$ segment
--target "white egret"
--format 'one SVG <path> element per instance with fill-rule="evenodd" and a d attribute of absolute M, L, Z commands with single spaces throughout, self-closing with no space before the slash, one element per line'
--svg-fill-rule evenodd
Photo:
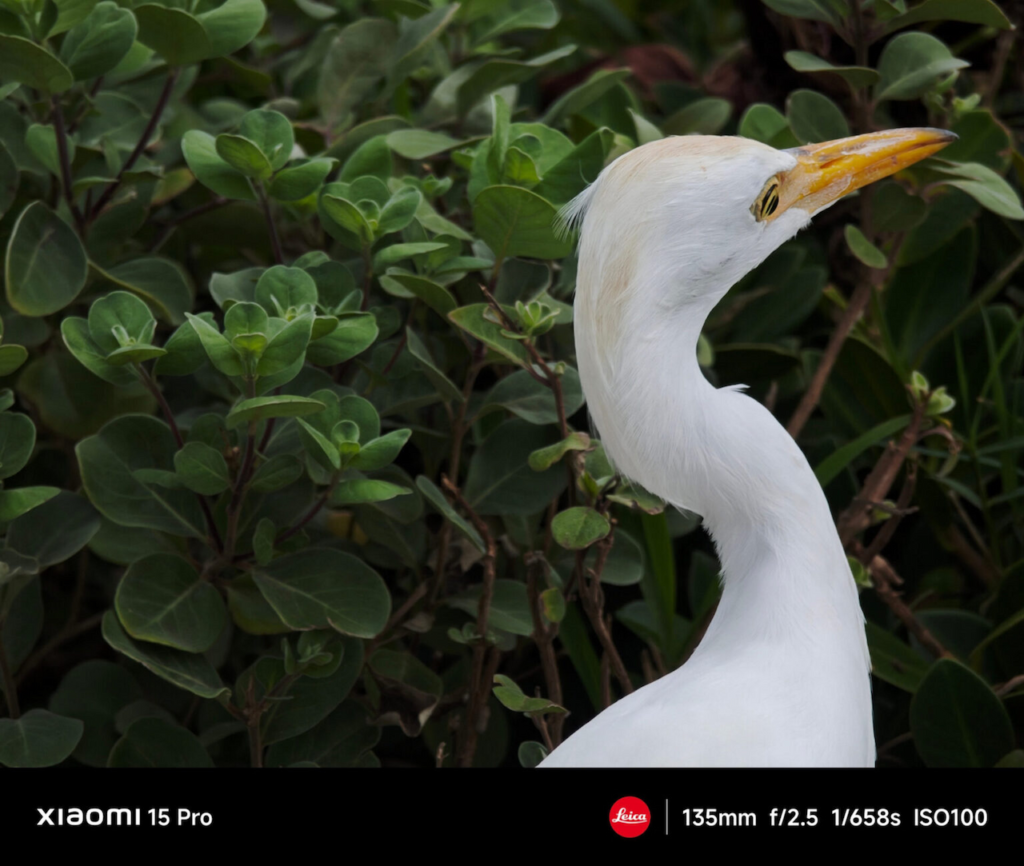
<path fill-rule="evenodd" d="M 567 209 L 568 219 L 581 228 L 574 325 L 579 370 L 590 413 L 606 452 L 618 471 L 676 506 L 701 514 L 721 557 L 724 586 L 717 612 L 695 652 L 682 667 L 614 703 L 555 749 L 541 766 L 873 766 L 875 758 L 867 645 L 857 589 L 822 490 L 800 448 L 766 408 L 734 387 L 715 389 L 701 373 L 694 350 L 706 317 L 731 286 L 841 196 L 931 155 L 956 138 L 950 132 L 922 128 L 880 132 L 787 150 L 736 137 L 686 136 L 651 142 L 616 159 Z"/>

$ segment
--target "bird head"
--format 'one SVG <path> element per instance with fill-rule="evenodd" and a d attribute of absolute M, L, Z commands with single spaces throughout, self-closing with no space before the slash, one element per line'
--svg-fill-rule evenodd
<path fill-rule="evenodd" d="M 957 138 L 952 132 L 928 128 L 907 128 L 873 133 L 781 150 L 751 139 L 723 136 L 676 136 L 652 142 L 628 152 L 606 167 L 594 184 L 565 208 L 566 222 L 581 225 L 580 270 L 576 301 L 602 313 L 595 318 L 620 320 L 631 300 L 642 304 L 649 315 L 662 315 L 694 304 L 706 314 L 734 283 L 808 223 L 812 217 L 853 191 L 926 158 Z"/>

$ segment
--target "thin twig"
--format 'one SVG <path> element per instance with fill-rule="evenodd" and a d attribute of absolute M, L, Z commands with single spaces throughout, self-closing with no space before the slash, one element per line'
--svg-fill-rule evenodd
<path fill-rule="evenodd" d="M 73 185 L 62 106 L 59 97 L 55 95 L 52 98 L 55 139 L 56 137 L 61 174 L 61 180 L 64 197 L 75 221 L 79 236 L 83 238 L 85 231 L 85 220 L 74 199 Z"/>
<path fill-rule="evenodd" d="M 477 609 L 477 639 L 473 647 L 467 710 L 457 749 L 457 764 L 463 767 L 471 767 L 481 726 L 481 716 L 491 689 L 494 673 L 500 660 L 500 651 L 495 647 L 489 645 L 487 639 L 491 603 L 496 579 L 497 546 L 487 524 L 466 501 L 459 489 L 446 475 L 441 475 L 441 487 L 450 495 L 466 514 L 484 540 L 486 552 L 481 561 L 484 577 Z"/>
<path fill-rule="evenodd" d="M 888 561 L 880 555 L 876 555 L 873 559 L 867 562 L 861 560 L 870 571 L 877 594 L 911 633 L 915 635 L 921 644 L 937 658 L 953 657 L 945 648 L 918 619 L 893 587 L 902 585 L 902 580 Z M 859 559 L 867 552 L 859 542 L 854 542 L 853 549 Z"/>
<path fill-rule="evenodd" d="M 171 409 L 158 385 L 141 364 L 136 364 L 135 368 L 140 380 L 157 401 L 175 440 L 178 449 L 184 448 L 184 440 Z M 208 502 L 203 495 L 195 493 L 197 500 L 203 513 L 208 533 L 217 551 L 224 551 L 224 545 Z"/>
<path fill-rule="evenodd" d="M 115 180 L 106 187 L 103 193 L 88 214 L 88 222 L 93 221 L 103 210 L 110 201 L 121 184 L 125 175 L 132 167 L 147 146 L 164 112 L 180 73 L 180 67 L 174 67 L 169 70 L 168 75 L 155 107 L 143 132 L 135 147 L 121 168 Z"/>
<path fill-rule="evenodd" d="M 276 264 L 283 264 L 284 260 L 281 243 L 276 224 L 271 209 L 270 203 L 261 182 L 255 185 L 260 203 L 268 228 L 268 232 L 274 258 Z"/>

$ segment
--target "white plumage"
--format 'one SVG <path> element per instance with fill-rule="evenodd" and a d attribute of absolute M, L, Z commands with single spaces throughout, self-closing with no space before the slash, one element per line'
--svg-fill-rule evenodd
<path fill-rule="evenodd" d="M 672 504 L 700 514 L 719 551 L 725 579 L 716 616 L 692 657 L 679 669 L 616 702 L 554 750 L 541 766 L 873 766 L 874 756 L 868 654 L 857 590 L 823 493 L 802 451 L 767 409 L 735 388 L 716 389 L 704 378 L 696 359 L 696 344 L 706 317 L 731 286 L 809 222 L 811 216 L 846 193 L 936 151 L 953 137 L 936 130 L 900 130 L 783 152 L 741 137 L 679 136 L 647 144 L 617 159 L 566 211 L 581 230 L 574 324 L 579 370 L 590 413 L 607 454 L 619 471 Z M 759 195 L 777 180 L 779 204 L 769 215 L 759 210 Z"/>

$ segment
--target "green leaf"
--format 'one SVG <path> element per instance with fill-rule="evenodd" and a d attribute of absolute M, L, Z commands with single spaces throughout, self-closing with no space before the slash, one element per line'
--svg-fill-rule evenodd
<path fill-rule="evenodd" d="M 111 750 L 108 766 L 120 768 L 212 768 L 214 763 L 198 738 L 185 728 L 159 717 L 143 717 L 132 723 Z"/>
<path fill-rule="evenodd" d="M 186 316 L 213 365 L 224 374 L 230 376 L 242 376 L 245 372 L 245 367 L 239 354 L 226 337 L 219 332 L 213 324 L 188 312 Z"/>
<path fill-rule="evenodd" d="M 526 585 L 518 581 L 503 579 L 497 579 L 494 584 L 489 621 L 489 627 L 500 629 L 516 635 L 529 636 L 533 633 L 533 621 L 530 609 Z M 480 586 L 474 586 L 461 595 L 450 598 L 448 603 L 453 608 L 464 611 L 475 619 L 478 615 L 480 592 Z"/>
<path fill-rule="evenodd" d="M 214 54 L 207 32 L 198 18 L 181 9 L 146 3 L 136 6 L 134 11 L 138 24 L 138 40 L 161 56 L 172 66 L 181 66 L 195 63 Z"/>
<path fill-rule="evenodd" d="M 472 456 L 464 491 L 468 503 L 481 515 L 527 515 L 540 511 L 563 489 L 566 479 L 563 467 L 555 466 L 543 472 L 537 473 L 530 469 L 528 463 L 530 454 L 542 447 L 552 443 L 553 429 L 533 425 L 518 419 L 511 419 L 498 426 Z"/>
<path fill-rule="evenodd" d="M 175 474 L 187 488 L 197 493 L 205 495 L 218 495 L 230 487 L 230 479 L 226 460 L 221 452 L 202 442 L 197 441 L 188 443 L 174 455 Z"/>
<path fill-rule="evenodd" d="M 903 641 L 884 629 L 869 621 L 866 624 L 867 641 L 871 659 L 872 673 L 878 678 L 912 694 L 915 692 L 929 670 L 929 663 Z"/>
<path fill-rule="evenodd" d="M 477 65 L 467 66 L 465 73 L 452 75 L 450 81 L 456 92 L 445 96 L 452 98 L 452 104 L 448 107 L 453 115 L 464 116 L 482 100 L 503 87 L 524 82 L 538 75 L 542 69 L 575 52 L 576 46 L 566 45 L 525 61 L 503 57 L 491 58 Z M 438 89 L 442 89 L 447 82 L 442 82 Z"/>
<path fill-rule="evenodd" d="M 204 656 L 150 643 L 136 643 L 124 631 L 115 612 L 111 610 L 105 613 L 102 624 L 102 634 L 105 641 L 114 649 L 142 665 L 153 673 L 177 686 L 201 697 L 215 699 L 229 692 L 220 679 L 217 673 Z"/>
<path fill-rule="evenodd" d="M 339 318 L 337 327 L 327 335 L 311 342 L 307 348 L 306 357 L 310 363 L 322 366 L 327 366 L 342 363 L 358 355 L 374 343 L 379 333 L 376 317 L 371 313 L 344 314 Z"/>
<path fill-rule="evenodd" d="M 970 294 L 977 254 L 977 241 L 972 227 L 967 227 L 943 244 L 937 252 L 925 259 L 897 270 L 885 294 L 885 314 L 892 341 L 907 361 L 913 359 L 933 335 L 937 334 L 956 314 L 966 302 Z"/>
<path fill-rule="evenodd" d="M 890 20 L 886 26 L 886 31 L 891 32 L 924 21 L 959 21 L 985 25 L 1002 29 L 1011 29 L 1013 25 L 999 7 L 990 0 L 925 0 L 904 13 Z"/>
<path fill-rule="evenodd" d="M 16 474 L 26 465 L 33 452 L 36 440 L 36 427 L 28 416 L 19 413 L 3 412 L 0 416 L 0 479 L 4 479 Z"/>
<path fill-rule="evenodd" d="M 325 193 L 320 197 L 318 205 L 322 222 L 328 233 L 338 237 L 332 229 L 334 225 L 347 232 L 354 234 L 360 243 L 367 247 L 373 242 L 373 231 L 366 218 L 356 205 L 346 199 L 329 193 L 331 183 L 325 189 Z"/>
<path fill-rule="evenodd" d="M 339 482 L 332 492 L 330 500 L 332 505 L 342 507 L 356 504 L 388 501 L 398 496 L 408 495 L 412 492 L 404 487 L 381 480 L 362 478 L 354 478 Z"/>
<path fill-rule="evenodd" d="M 585 451 L 591 449 L 591 441 L 588 434 L 580 432 L 573 432 L 566 438 L 550 446 L 539 449 L 531 454 L 528 461 L 531 469 L 535 471 L 543 471 L 549 468 L 559 461 L 570 451 Z"/>
<path fill-rule="evenodd" d="M 835 5 L 827 0 L 762 0 L 768 7 L 784 15 L 810 20 L 837 23 L 839 15 Z"/>
<path fill-rule="evenodd" d="M 581 506 L 576 506 L 563 511 L 556 515 L 551 524 L 552 536 L 557 543 L 568 550 L 580 550 L 588 547 L 608 535 L 611 527 L 607 518 L 592 508 Z"/>
<path fill-rule="evenodd" d="M 276 174 L 268 188 L 269 195 L 280 201 L 297 201 L 310 195 L 316 191 L 333 168 L 336 161 L 328 158 L 316 158 L 285 168 Z"/>
<path fill-rule="evenodd" d="M 875 83 L 879 77 L 879 73 L 868 67 L 845 65 L 838 66 L 830 63 L 826 60 L 804 51 L 786 51 L 784 57 L 787 63 L 795 70 L 810 73 L 826 73 L 835 74 L 841 77 L 853 88 L 860 88 L 869 86 Z"/>
<path fill-rule="evenodd" d="M 231 429 L 246 423 L 281 417 L 294 417 L 313 414 L 324 409 L 324 404 L 317 400 L 291 395 L 278 395 L 276 396 L 252 398 L 239 402 L 229 413 L 225 421 L 227 428 Z"/>
<path fill-rule="evenodd" d="M 567 712 L 564 708 L 545 698 L 530 697 L 524 694 L 516 682 L 507 676 L 497 673 L 494 677 L 494 682 L 500 684 L 493 689 L 494 694 L 503 705 L 512 711 L 535 715 L 542 715 L 550 713 L 562 713 Z"/>
<path fill-rule="evenodd" d="M 552 0 L 512 0 L 498 5 L 498 12 L 481 22 L 479 31 L 475 36 L 474 43 L 478 45 L 494 39 L 503 34 L 526 29 L 552 29 L 560 21 L 560 14 Z"/>
<path fill-rule="evenodd" d="M 949 185 L 955 187 L 968 194 L 984 207 L 992 212 L 1009 219 L 1019 220 L 1024 219 L 1024 208 L 1017 193 L 1006 181 L 990 168 L 979 163 L 963 163 L 949 166 L 937 165 L 935 170 L 956 178 L 945 182 Z"/>
<path fill-rule="evenodd" d="M 81 721 L 60 716 L 43 709 L 32 709 L 16 720 L 8 718 L 0 719 L 0 764 L 13 768 L 49 767 L 60 763 L 71 755 L 82 736 L 84 727 Z"/>
<path fill-rule="evenodd" d="M 257 372 L 262 376 L 268 376 L 280 372 L 302 358 L 310 340 L 314 318 L 313 313 L 305 313 L 291 321 L 274 336 L 267 345 L 257 364 Z"/>
<path fill-rule="evenodd" d="M 64 64 L 45 49 L 27 39 L 20 36 L 0 33 L 0 83 L 16 82 L 46 93 L 59 93 L 71 87 L 75 81 L 72 72 Z"/>
<path fill-rule="evenodd" d="M 142 690 L 131 674 L 123 666 L 107 660 L 91 659 L 79 664 L 66 673 L 49 701 L 49 710 L 59 715 L 81 720 L 84 724 L 84 733 L 73 753 L 75 760 L 90 767 L 101 767 L 106 765 L 111 748 L 118 737 L 115 727 L 117 714 L 127 706 L 143 699 Z"/>
<path fill-rule="evenodd" d="M 389 86 L 396 86 L 412 73 L 423 60 L 431 45 L 435 42 L 450 23 L 459 9 L 459 4 L 453 3 L 430 11 L 414 20 L 407 18 L 399 19 L 398 39 L 395 41 L 388 73 Z"/>
<path fill-rule="evenodd" d="M 486 553 L 486 547 L 477 530 L 465 519 L 455 511 L 442 492 L 430 479 L 422 475 L 417 477 L 416 482 L 417 487 L 428 501 L 460 532 L 482 553 Z"/>
<path fill-rule="evenodd" d="M 259 493 L 273 492 L 289 485 L 303 475 L 304 471 L 301 463 L 294 455 L 286 454 L 278 454 L 261 464 L 254 473 L 249 489 Z"/>
<path fill-rule="evenodd" d="M 581 85 L 563 94 L 549 107 L 543 118 L 543 123 L 553 127 L 561 120 L 580 112 L 597 101 L 631 74 L 629 69 L 600 69 L 594 73 Z"/>
<path fill-rule="evenodd" d="M 614 542 L 600 575 L 601 582 L 610 585 L 625 586 L 639 584 L 644 576 L 644 555 L 640 545 L 628 532 L 617 528 L 614 538 Z M 586 568 L 596 568 L 597 548 L 592 548 L 587 554 L 584 561 Z"/>
<path fill-rule="evenodd" d="M 381 469 L 394 461 L 409 438 L 412 431 L 408 429 L 398 429 L 363 444 L 360 450 L 349 462 L 350 468 L 366 471 L 371 471 Z"/>
<path fill-rule="evenodd" d="M 202 515 L 194 495 L 190 491 L 165 489 L 138 480 L 136 471 L 147 469 L 173 470 L 173 457 L 177 449 L 171 432 L 167 425 L 155 418 L 137 415 L 124 415 L 110 422 L 97 434 L 79 442 L 76 449 L 84 488 L 91 501 L 104 516 L 122 526 L 146 528 L 183 536 L 203 538 L 206 534 Z"/>
<path fill-rule="evenodd" d="M 874 188 L 872 203 L 872 223 L 878 232 L 904 231 L 913 228 L 924 219 L 927 207 L 923 199 L 908 192 L 896 182 L 877 184 Z"/>
<path fill-rule="evenodd" d="M 180 9 L 150 4 L 137 5 L 134 10 L 139 26 L 139 41 L 152 48 L 172 66 L 188 65 L 202 60 L 231 54 L 248 44 L 261 29 L 266 17 L 266 10 L 261 0 L 229 0 L 212 10 L 194 16 Z"/>
<path fill-rule="evenodd" d="M 850 250 L 856 258 L 869 267 L 877 269 L 883 269 L 887 267 L 887 260 L 885 254 L 876 246 L 869 241 L 860 228 L 852 224 L 848 224 L 844 230 L 845 239 Z"/>
<path fill-rule="evenodd" d="M 373 271 L 381 272 L 394 265 L 412 257 L 446 249 L 447 245 L 443 243 L 433 242 L 416 242 L 412 243 L 399 243 L 384 247 L 375 254 L 373 261 Z"/>
<path fill-rule="evenodd" d="M 536 768 L 548 755 L 548 750 L 540 743 L 536 741 L 524 741 L 518 746 L 517 756 L 521 766 L 528 769 Z"/>
<path fill-rule="evenodd" d="M 219 57 L 232 54 L 250 43 L 262 29 L 267 15 L 266 8 L 261 0 L 228 0 L 213 9 L 195 16 L 201 23 L 209 39 L 211 53 L 208 57 Z"/>
<path fill-rule="evenodd" d="M 116 67 L 128 53 L 136 37 L 137 29 L 135 18 L 130 11 L 119 6 L 110 0 L 104 0 L 95 6 L 87 16 L 67 33 L 60 47 L 60 59 L 70 70 L 76 80 L 87 80 L 105 74 Z"/>
<path fill-rule="evenodd" d="M 571 252 L 571 242 L 558 237 L 555 227 L 557 210 L 550 202 L 533 192 L 515 186 L 500 185 L 484 188 L 473 202 L 474 229 L 494 253 L 497 262 L 513 256 L 522 256 L 536 258 L 562 258 Z"/>
<path fill-rule="evenodd" d="M 366 98 L 387 72 L 392 51 L 381 48 L 393 46 L 397 37 L 395 26 L 390 21 L 376 18 L 361 18 L 343 29 L 330 44 L 320 72 L 317 99 L 322 116 L 331 130 L 347 124 L 355 108 Z"/>
<path fill-rule="evenodd" d="M 550 388 L 534 379 L 527 370 L 515 372 L 499 381 L 487 396 L 484 407 L 501 406 L 533 425 L 557 424 L 559 420 L 554 396 Z M 584 398 L 578 374 L 574 368 L 567 366 L 561 379 L 566 417 L 571 417 L 583 406 Z"/>
<path fill-rule="evenodd" d="M 257 109 L 246 113 L 243 117 L 239 127 L 239 135 L 255 145 L 265 157 L 275 172 L 280 171 L 289 161 L 294 145 L 294 133 L 291 122 L 286 116 L 277 111 Z"/>
<path fill-rule="evenodd" d="M 199 182 L 221 196 L 231 199 L 253 201 L 256 197 L 249 180 L 245 176 L 222 159 L 218 154 L 216 140 L 211 134 L 198 130 L 188 130 L 181 139 L 182 153 L 189 167 Z"/>
<path fill-rule="evenodd" d="M 347 700 L 339 705 L 330 715 L 306 733 L 274 744 L 267 752 L 265 765 L 269 767 L 293 766 L 302 761 L 315 762 L 319 767 L 336 768 L 353 766 L 378 743 L 381 733 L 380 727 L 368 723 L 366 708 L 356 700 Z"/>
<path fill-rule="evenodd" d="M 256 144 L 239 135 L 225 133 L 217 136 L 215 140 L 216 152 L 224 162 L 247 177 L 262 181 L 270 178 L 273 169 L 269 161 Z"/>
<path fill-rule="evenodd" d="M 227 617 L 223 601 L 216 588 L 202 578 L 186 560 L 173 555 L 157 553 L 138 560 L 130 566 L 118 586 L 115 598 L 115 609 L 126 632 L 133 638 L 193 653 L 201 653 L 210 648 L 226 625 Z"/>
<path fill-rule="evenodd" d="M 590 134 L 565 157 L 544 173 L 543 180 L 532 192 L 555 205 L 565 204 L 582 191 L 587 185 L 595 180 L 602 169 L 606 158 L 612 147 L 614 133 L 609 128 L 601 128 Z"/>
<path fill-rule="evenodd" d="M 463 402 L 464 398 L 460 389 L 438 368 L 427 347 L 421 339 L 411 327 L 406 328 L 407 347 L 411 355 L 419 362 L 420 368 L 437 390 L 442 400 L 446 402 Z"/>
<path fill-rule="evenodd" d="M 933 767 L 991 767 L 1015 746 L 1015 740 L 1012 724 L 1003 704 L 982 679 L 960 663 L 950 659 L 941 659 L 934 664 L 916 692 L 910 706 L 910 725 L 917 751 L 926 765 Z"/>
<path fill-rule="evenodd" d="M 807 90 L 796 90 L 790 94 L 787 100 L 787 118 L 796 137 L 803 143 L 814 143 L 833 140 L 849 136 L 850 131 L 843 112 L 827 97 L 815 91 Z"/>
<path fill-rule="evenodd" d="M 701 134 L 718 134 L 727 124 L 732 112 L 732 106 L 727 100 L 715 97 L 699 98 L 688 104 L 667 118 L 662 125 L 663 132 L 670 135 Z"/>
<path fill-rule="evenodd" d="M 884 441 L 905 428 L 910 420 L 910 415 L 903 415 L 881 423 L 854 440 L 843 445 L 815 467 L 815 474 L 820 484 L 825 487 L 844 469 L 854 460 L 871 447 Z"/>
<path fill-rule="evenodd" d="M 407 159 L 414 160 L 422 160 L 450 150 L 461 145 L 460 141 L 443 133 L 416 129 L 396 130 L 386 135 L 386 143 L 397 154 Z"/>
<path fill-rule="evenodd" d="M 28 351 L 22 346 L 10 344 L 0 346 L 0 377 L 9 375 L 19 368 L 28 358 Z"/>
<path fill-rule="evenodd" d="M 259 589 L 284 622 L 295 629 L 331 628 L 354 637 L 372 638 L 382 630 L 390 613 L 390 595 L 382 579 L 374 570 L 352 555 L 326 548 L 304 550 L 285 556 L 255 570 L 253 576 Z"/>
<path fill-rule="evenodd" d="M 39 563 L 40 569 L 45 569 L 65 561 L 83 548 L 99 530 L 101 517 L 85 497 L 73 492 L 62 490 L 56 496 L 35 508 L 30 514 L 15 520 L 7 527 L 6 546 L 34 559 Z M 0 426 L 8 414 L 0 415 Z"/>
<path fill-rule="evenodd" d="M 474 304 L 449 311 L 448 318 L 458 326 L 513 362 L 526 366 L 532 363 L 529 355 L 519 342 L 503 336 L 501 326 L 490 320 L 491 311 L 488 304 Z"/>
<path fill-rule="evenodd" d="M 44 316 L 61 310 L 74 300 L 84 286 L 87 274 L 86 256 L 82 245 L 74 231 L 42 202 L 36 201 L 28 205 L 19 216 L 12 230 L 6 253 L 5 274 L 7 300 L 16 311 L 28 316 Z"/>
<path fill-rule="evenodd" d="M 34 486 L 0 490 L 0 522 L 11 521 L 35 509 L 53 498 L 60 492 L 59 488 L 47 486 Z"/>
<path fill-rule="evenodd" d="M 382 235 L 400 231 L 410 225 L 422 203 L 422 195 L 419 190 L 413 187 L 403 187 L 389 200 L 381 210 L 378 222 L 378 232 Z M 430 252 L 424 248 L 423 252 Z"/>
<path fill-rule="evenodd" d="M 874 90 L 874 101 L 915 99 L 925 94 L 941 79 L 947 77 L 950 73 L 969 65 L 967 61 L 954 58 L 946 45 L 931 35 L 920 32 L 899 34 L 887 43 L 879 60 L 878 69 L 880 76 Z"/>
<path fill-rule="evenodd" d="M 125 261 L 106 270 L 91 262 L 89 266 L 93 271 L 107 281 L 140 297 L 164 320 L 176 325 L 184 322 L 186 312 L 191 308 L 193 301 L 189 278 L 178 263 L 157 257 L 145 257 Z"/>
<path fill-rule="evenodd" d="M 353 638 L 342 638 L 327 645 L 332 655 L 341 656 L 338 665 L 328 676 L 314 677 L 307 674 L 292 685 L 288 691 L 286 700 L 273 702 L 270 711 L 264 715 L 263 742 L 267 744 L 286 743 L 319 725 L 347 698 L 363 669 L 363 642 Z M 259 662 L 265 686 L 270 687 L 284 675 L 284 666 L 279 660 L 267 658 Z"/>
<path fill-rule="evenodd" d="M 449 290 L 435 281 L 414 274 L 393 273 L 381 277 L 380 281 L 383 288 L 390 293 L 402 296 L 406 293 L 418 298 L 434 311 L 444 318 L 457 307 L 456 301 Z"/>
<path fill-rule="evenodd" d="M 793 133 L 785 116 L 771 105 L 756 102 L 746 110 L 739 123 L 738 134 L 778 148 L 797 146 L 800 142 Z"/>

